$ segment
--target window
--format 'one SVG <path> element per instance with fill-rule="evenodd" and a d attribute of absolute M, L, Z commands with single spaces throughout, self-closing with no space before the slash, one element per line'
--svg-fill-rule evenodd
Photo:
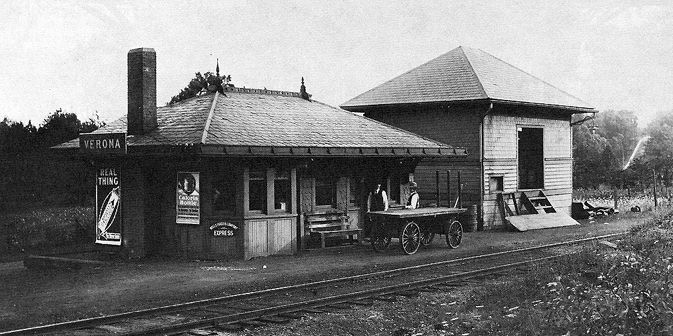
<path fill-rule="evenodd" d="M 250 171 L 249 178 L 249 211 L 259 211 L 261 212 L 266 211 L 267 200 L 266 171 Z"/>
<path fill-rule="evenodd" d="M 274 209 L 280 211 L 291 212 L 290 199 L 291 201 L 291 190 L 290 175 L 288 171 L 277 171 L 274 181 Z"/>
<path fill-rule="evenodd" d="M 316 178 L 315 189 L 315 198 L 316 206 L 336 206 L 336 184 L 334 180 L 329 178 L 319 177 L 321 178 Z"/>
<path fill-rule="evenodd" d="M 503 183 L 503 176 L 491 176 L 489 180 L 489 189 L 491 193 L 501 192 L 504 190 Z"/>
<path fill-rule="evenodd" d="M 544 185 L 543 176 L 544 167 L 543 154 L 543 128 L 534 128 L 518 127 L 518 163 L 519 185 L 519 189 L 542 189 Z"/>
<path fill-rule="evenodd" d="M 355 208 L 360 206 L 360 201 L 359 199 L 361 195 L 361 184 L 358 178 L 350 178 L 349 183 L 349 208 Z"/>
<path fill-rule="evenodd" d="M 215 182 L 213 188 L 214 195 L 213 198 L 213 209 L 218 212 L 219 211 L 232 214 L 236 213 L 236 186 L 235 179 L 220 179 Z"/>

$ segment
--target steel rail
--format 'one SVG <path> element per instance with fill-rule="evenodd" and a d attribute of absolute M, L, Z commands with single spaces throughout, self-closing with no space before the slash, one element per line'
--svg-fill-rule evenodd
<path fill-rule="evenodd" d="M 327 306 L 332 304 L 347 303 L 351 301 L 372 298 L 378 296 L 398 293 L 402 290 L 416 289 L 454 281 L 465 280 L 519 267 L 556 259 L 572 254 L 572 252 L 558 255 L 545 257 L 524 261 L 506 264 L 428 279 L 419 280 L 345 294 L 331 296 L 271 307 L 247 311 L 189 322 L 182 324 L 120 334 L 126 336 L 155 335 L 179 332 L 184 332 L 197 327 L 212 326 L 222 323 L 226 324 L 239 323 L 264 317 L 299 311 L 309 308 L 317 308 Z"/>
<path fill-rule="evenodd" d="M 318 287 L 335 283 L 372 278 L 426 268 L 461 263 L 503 255 L 544 249 L 561 246 L 577 244 L 596 240 L 614 238 L 628 234 L 628 230 L 619 233 L 571 240 L 516 249 L 496 252 L 448 260 L 387 270 L 349 276 L 267 289 L 187 302 L 121 313 L 50 324 L 0 332 L 0 336 L 27 334 L 37 334 L 56 331 L 79 328 L 107 323 L 140 316 L 188 309 L 210 304 L 214 304 L 230 300 L 239 300 L 287 291 L 314 287 Z"/>

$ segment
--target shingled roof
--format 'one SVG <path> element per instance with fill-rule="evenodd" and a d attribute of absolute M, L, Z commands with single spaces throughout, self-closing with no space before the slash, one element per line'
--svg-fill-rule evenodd
<path fill-rule="evenodd" d="M 227 88 L 224 93 L 209 93 L 157 109 L 157 128 L 147 134 L 127 137 L 128 151 L 155 151 L 173 147 L 193 148 L 202 153 L 253 156 L 335 156 L 461 156 L 466 155 L 465 149 L 453 147 L 320 102 L 302 99 L 298 93 L 292 92 L 239 88 Z M 115 133 L 127 131 L 127 120 L 125 115 L 93 133 Z M 56 147 L 61 148 L 78 148 L 78 141 L 74 140 Z"/>
<path fill-rule="evenodd" d="M 590 111 L 594 108 L 580 99 L 482 50 L 464 47 L 459 47 L 353 98 L 341 105 L 342 108 L 353 111 L 361 110 L 365 107 L 400 104 L 475 101 L 483 101 L 540 105 L 571 110 Z"/>

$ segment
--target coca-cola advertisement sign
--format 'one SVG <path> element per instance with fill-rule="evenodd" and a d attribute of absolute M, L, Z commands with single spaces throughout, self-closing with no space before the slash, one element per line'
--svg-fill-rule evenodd
<path fill-rule="evenodd" d="M 98 168 L 96 176 L 96 243 L 108 245 L 121 245 L 121 225 L 122 221 L 121 216 L 121 200 L 120 177 L 120 168 Z"/>

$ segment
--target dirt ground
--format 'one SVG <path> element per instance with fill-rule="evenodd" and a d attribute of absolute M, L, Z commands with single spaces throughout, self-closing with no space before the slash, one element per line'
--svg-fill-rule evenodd
<path fill-rule="evenodd" d="M 442 237 L 437 237 L 428 248 L 423 248 L 411 256 L 403 255 L 396 246 L 394 239 L 390 250 L 383 253 L 375 253 L 368 244 L 320 250 L 310 250 L 294 256 L 275 256 L 243 261 L 214 261 L 159 259 L 115 263 L 72 270 L 65 269 L 36 271 L 25 268 L 22 261 L 0 263 L 0 331 L 147 308 L 238 293 L 245 291 L 387 269 L 426 262 L 444 260 L 554 242 L 569 237 L 580 238 L 622 232 L 652 217 L 652 212 L 619 214 L 591 221 L 585 220 L 578 226 L 521 232 L 505 231 L 489 231 L 465 233 L 461 246 L 454 250 L 448 248 Z"/>

